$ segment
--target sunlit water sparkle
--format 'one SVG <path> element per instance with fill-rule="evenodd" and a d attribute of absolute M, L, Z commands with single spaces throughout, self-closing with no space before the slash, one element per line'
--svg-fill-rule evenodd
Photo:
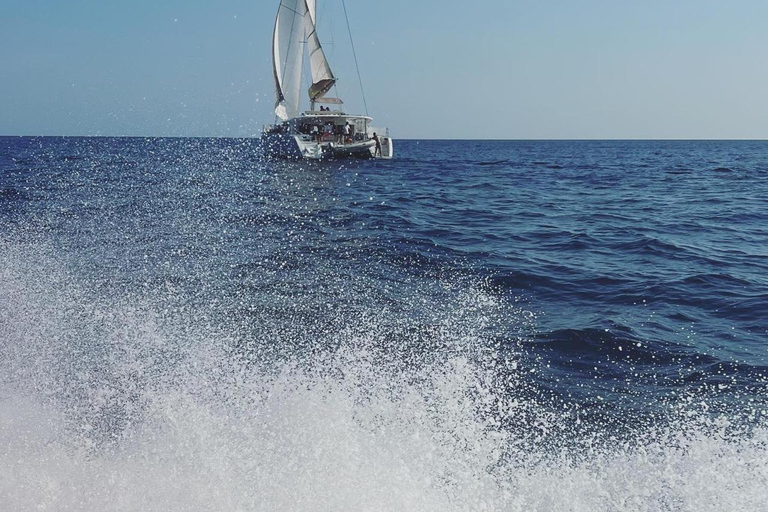
<path fill-rule="evenodd" d="M 0 138 L 0 510 L 613 511 L 768 510 L 768 450 L 766 370 L 768 235 L 768 144 L 756 142 L 398 142 L 398 159 L 388 162 L 335 162 L 316 164 L 262 161 L 253 140 Z"/>

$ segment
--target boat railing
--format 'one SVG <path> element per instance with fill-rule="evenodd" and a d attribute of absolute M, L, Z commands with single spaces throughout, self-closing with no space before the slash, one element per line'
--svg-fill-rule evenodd
<path fill-rule="evenodd" d="M 306 111 L 301 114 L 304 116 L 343 116 L 348 115 L 344 112 L 340 111 L 323 111 L 309 110 L 311 111 Z"/>

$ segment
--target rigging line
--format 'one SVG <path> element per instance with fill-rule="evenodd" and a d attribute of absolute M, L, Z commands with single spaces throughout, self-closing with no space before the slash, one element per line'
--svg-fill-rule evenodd
<path fill-rule="evenodd" d="M 360 85 L 366 116 L 370 115 L 369 114 L 362 81 L 357 58 L 355 50 L 354 42 L 352 36 L 351 29 L 347 13 L 346 4 L 345 0 L 342 0 L 342 4 L 344 11 L 346 22 L 348 29 L 352 50 L 357 72 L 358 77 Z"/>
<path fill-rule="evenodd" d="M 295 14 L 304 17 L 304 14 L 303 14 L 297 10 L 290 7 L 284 4 L 284 2 L 281 2 L 280 8 L 281 7 L 293 12 Z"/>

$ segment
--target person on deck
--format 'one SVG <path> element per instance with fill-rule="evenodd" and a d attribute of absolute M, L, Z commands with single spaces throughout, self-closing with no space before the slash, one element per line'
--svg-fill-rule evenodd
<path fill-rule="evenodd" d="M 352 136 L 352 128 L 348 121 L 347 121 L 344 127 L 343 126 L 344 139 L 346 143 L 348 143 L 352 141 L 351 134 Z"/>
<path fill-rule="evenodd" d="M 382 151 L 381 142 L 379 138 L 376 133 L 375 131 L 373 134 L 373 138 L 375 142 L 375 148 L 374 157 L 378 156 L 377 155 L 381 157 L 382 155 Z"/>

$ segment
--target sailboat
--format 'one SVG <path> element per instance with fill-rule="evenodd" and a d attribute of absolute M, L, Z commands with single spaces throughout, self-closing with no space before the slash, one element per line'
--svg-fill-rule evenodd
<path fill-rule="evenodd" d="M 372 124 L 373 119 L 367 115 L 354 115 L 345 113 L 342 109 L 344 103 L 340 98 L 327 96 L 337 82 L 321 44 L 317 31 L 317 10 L 316 0 L 281 0 L 274 27 L 272 53 L 276 100 L 275 109 L 276 123 L 265 128 L 261 139 L 267 156 L 302 159 L 345 158 L 349 157 L 390 159 L 393 155 L 393 143 L 387 128 L 375 128 Z M 302 86 L 304 79 L 305 58 L 308 58 L 311 83 L 307 91 L 310 109 L 302 111 Z"/>

